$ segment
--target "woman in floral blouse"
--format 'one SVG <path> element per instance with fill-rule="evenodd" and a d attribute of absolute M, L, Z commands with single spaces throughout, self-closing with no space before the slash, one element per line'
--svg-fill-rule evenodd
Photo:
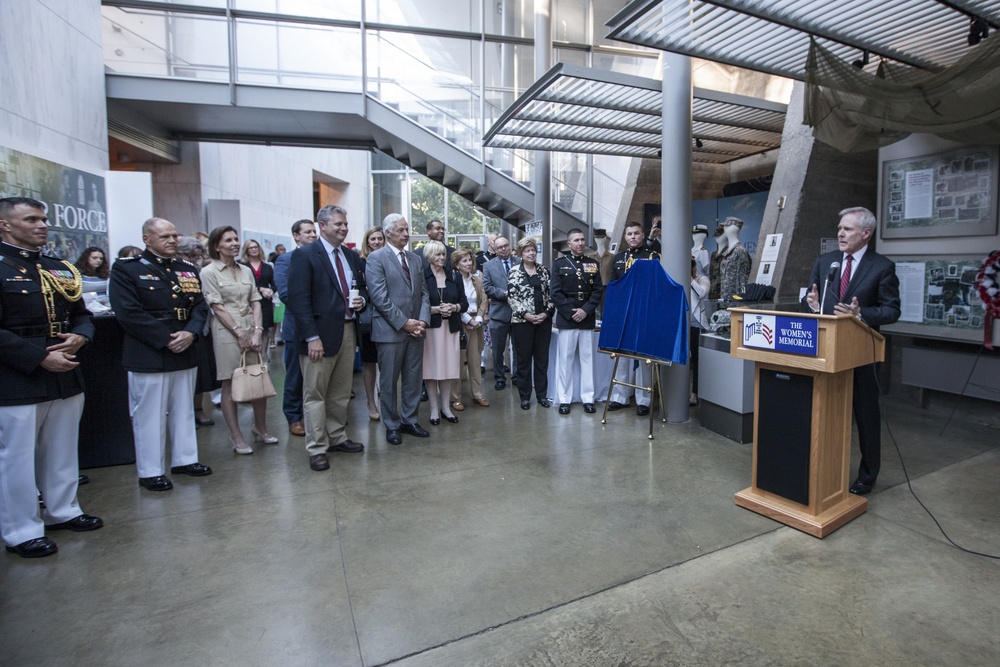
<path fill-rule="evenodd" d="M 547 396 L 547 380 L 549 349 L 554 308 L 549 292 L 550 274 L 546 267 L 537 263 L 537 241 L 531 237 L 520 239 L 516 248 L 522 263 L 511 269 L 508 278 L 508 301 L 512 309 L 511 335 L 517 358 L 517 366 L 515 373 L 522 409 L 530 409 L 532 384 L 529 380 L 533 364 L 533 384 L 537 401 L 540 406 L 547 408 L 552 405 Z"/>

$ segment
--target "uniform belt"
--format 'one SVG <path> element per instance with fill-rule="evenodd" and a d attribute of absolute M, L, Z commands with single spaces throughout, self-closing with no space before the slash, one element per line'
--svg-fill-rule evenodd
<path fill-rule="evenodd" d="M 16 327 L 6 327 L 7 330 L 19 336 L 27 338 L 38 337 L 54 337 L 59 334 L 70 332 L 71 326 L 68 321 L 60 321 L 58 322 L 53 322 L 42 325 L 33 325 Z"/>
<path fill-rule="evenodd" d="M 149 311 L 149 314 L 158 320 L 165 321 L 187 321 L 190 317 L 190 308 L 177 308 L 160 311 Z"/>
<path fill-rule="evenodd" d="M 581 301 L 585 301 L 589 299 L 591 295 L 591 292 L 578 292 L 576 298 Z"/>

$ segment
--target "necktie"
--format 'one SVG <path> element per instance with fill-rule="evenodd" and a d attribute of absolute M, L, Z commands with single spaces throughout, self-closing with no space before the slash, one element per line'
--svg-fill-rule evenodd
<path fill-rule="evenodd" d="M 410 272 L 408 266 L 404 252 L 400 252 L 399 257 L 405 276 L 406 281 L 408 285 L 412 285 Z"/>
<path fill-rule="evenodd" d="M 505 273 L 509 275 L 510 269 L 510 265 L 509 260 L 504 260 L 503 265 L 504 263 Z"/>
<path fill-rule="evenodd" d="M 339 252 L 339 248 L 335 248 L 334 253 L 335 263 L 341 290 L 345 303 L 345 309 L 347 313 L 351 313 L 351 307 L 348 288 L 342 263 Z"/>
<path fill-rule="evenodd" d="M 843 302 L 851 277 L 851 270 L 853 257 L 849 253 L 846 258 L 845 267 L 842 274 L 839 291 L 839 300 Z"/>

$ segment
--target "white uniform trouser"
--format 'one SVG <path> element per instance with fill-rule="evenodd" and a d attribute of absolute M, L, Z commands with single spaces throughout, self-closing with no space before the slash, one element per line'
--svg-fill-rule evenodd
<path fill-rule="evenodd" d="M 634 369 L 636 362 L 634 358 L 620 357 L 615 377 L 615 381 L 644 386 L 650 386 L 651 380 L 651 365 L 647 365 L 642 361 L 638 361 L 638 370 Z M 612 392 L 611 401 L 627 405 L 631 395 L 635 391 L 637 405 L 649 407 L 650 403 L 650 396 L 649 392 L 641 390 L 634 390 L 630 387 L 615 385 Z"/>
<path fill-rule="evenodd" d="M 76 499 L 79 474 L 78 455 L 78 432 L 85 396 L 81 393 L 70 398 L 28 405 L 0 407 L 0 532 L 6 545 L 12 546 L 44 536 L 44 525 L 68 521 L 83 514 Z M 45 509 L 40 517 L 38 496 L 40 490 L 45 503 Z"/>
<path fill-rule="evenodd" d="M 556 379 L 558 404 L 568 404 L 573 402 L 573 386 L 575 359 L 579 353 L 580 367 L 580 394 L 582 403 L 594 403 L 593 352 L 593 330 L 567 329 L 559 329 L 557 341 L 557 366 Z"/>
<path fill-rule="evenodd" d="M 135 445 L 137 470 L 140 478 L 154 477 L 165 474 L 166 431 L 169 422 L 171 437 L 171 466 L 182 466 L 197 462 L 198 456 L 193 400 L 197 368 L 165 373 L 128 373 L 129 399 Z"/>

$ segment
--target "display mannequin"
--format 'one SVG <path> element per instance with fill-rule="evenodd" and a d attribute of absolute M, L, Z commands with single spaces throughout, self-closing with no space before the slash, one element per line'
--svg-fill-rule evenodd
<path fill-rule="evenodd" d="M 710 278 L 710 259 L 708 251 L 704 246 L 704 242 L 707 238 L 708 233 L 708 229 L 706 225 L 694 225 L 692 232 L 692 238 L 693 244 L 691 254 L 696 263 L 696 268 L 698 276 Z"/>
<path fill-rule="evenodd" d="M 710 263 L 710 279 L 711 285 L 709 296 L 710 300 L 717 300 L 720 298 L 721 280 L 721 261 L 728 247 L 728 241 L 724 233 L 724 229 L 722 225 L 718 225 L 713 236 L 717 244 L 717 249 L 712 253 Z"/>
<path fill-rule="evenodd" d="M 739 241 L 739 234 L 744 222 L 740 218 L 730 217 L 723 222 L 724 233 L 727 240 L 727 247 L 720 264 L 720 299 L 727 300 L 742 293 L 749 278 L 752 260 L 748 252 Z"/>

